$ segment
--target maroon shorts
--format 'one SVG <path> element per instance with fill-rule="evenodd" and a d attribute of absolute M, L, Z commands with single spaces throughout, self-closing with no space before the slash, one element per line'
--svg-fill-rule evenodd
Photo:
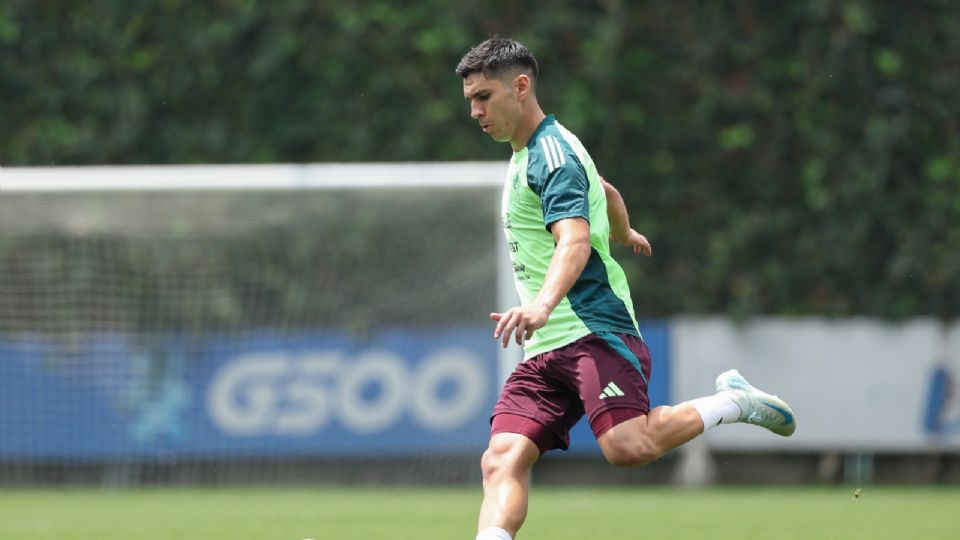
<path fill-rule="evenodd" d="M 535 356 L 518 365 L 506 382 L 493 411 L 491 435 L 502 432 L 519 433 L 528 437 L 540 448 L 541 454 L 553 448 L 567 449 L 569 445 L 569 431 L 585 413 L 596 438 L 622 421 L 646 414 L 649 410 L 647 383 L 651 369 L 651 358 L 647 347 L 639 337 L 624 334 L 596 333 L 584 337 L 564 347 Z"/>

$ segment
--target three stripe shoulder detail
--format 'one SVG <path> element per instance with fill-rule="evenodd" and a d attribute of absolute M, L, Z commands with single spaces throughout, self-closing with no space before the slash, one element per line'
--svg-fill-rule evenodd
<path fill-rule="evenodd" d="M 549 174 L 555 170 L 566 163 L 566 158 L 558 140 L 554 135 L 545 135 L 539 139 L 539 144 L 544 154 Z"/>

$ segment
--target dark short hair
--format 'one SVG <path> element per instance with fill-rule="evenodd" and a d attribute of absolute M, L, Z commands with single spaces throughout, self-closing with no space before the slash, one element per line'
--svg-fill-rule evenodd
<path fill-rule="evenodd" d="M 475 73 L 481 73 L 489 77 L 495 77 L 510 69 L 528 70 L 535 82 L 538 76 L 538 64 L 531 52 L 521 43 L 515 40 L 507 38 L 493 37 L 471 48 L 461 59 L 455 70 L 458 75 L 465 79 Z"/>

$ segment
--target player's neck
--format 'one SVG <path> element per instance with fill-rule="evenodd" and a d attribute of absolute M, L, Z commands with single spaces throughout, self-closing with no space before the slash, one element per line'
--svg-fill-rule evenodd
<path fill-rule="evenodd" d="M 546 116 L 538 104 L 534 102 L 523 116 L 513 137 L 510 142 L 512 148 L 514 152 L 518 152 L 524 148 L 535 131 Z"/>

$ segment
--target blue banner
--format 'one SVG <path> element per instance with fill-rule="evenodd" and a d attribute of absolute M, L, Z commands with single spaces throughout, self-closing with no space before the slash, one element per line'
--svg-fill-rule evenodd
<path fill-rule="evenodd" d="M 428 332 L 405 330 L 381 331 L 360 339 L 339 333 L 246 333 L 189 340 L 170 336 L 131 336 L 107 333 L 80 338 L 54 340 L 39 337 L 0 342 L 0 459 L 134 459 L 138 458 L 327 455 L 393 455 L 423 453 L 481 452 L 489 434 L 488 418 L 497 394 L 497 343 L 485 328 Z M 666 403 L 669 384 L 666 324 L 647 324 L 641 329 L 654 357 L 651 402 Z M 590 432 L 581 426 L 575 431 L 572 451 L 597 451 Z"/>
<path fill-rule="evenodd" d="M 497 346 L 485 330 L 435 332 L 385 331 L 360 341 L 341 334 L 260 334 L 208 338 L 199 342 L 174 339 L 132 340 L 123 336 L 98 336 L 79 343 L 55 344 L 39 339 L 0 344 L 0 457 L 94 459 L 124 457 L 337 454 L 473 451 L 484 446 L 488 433 L 488 416 L 496 395 Z"/>

